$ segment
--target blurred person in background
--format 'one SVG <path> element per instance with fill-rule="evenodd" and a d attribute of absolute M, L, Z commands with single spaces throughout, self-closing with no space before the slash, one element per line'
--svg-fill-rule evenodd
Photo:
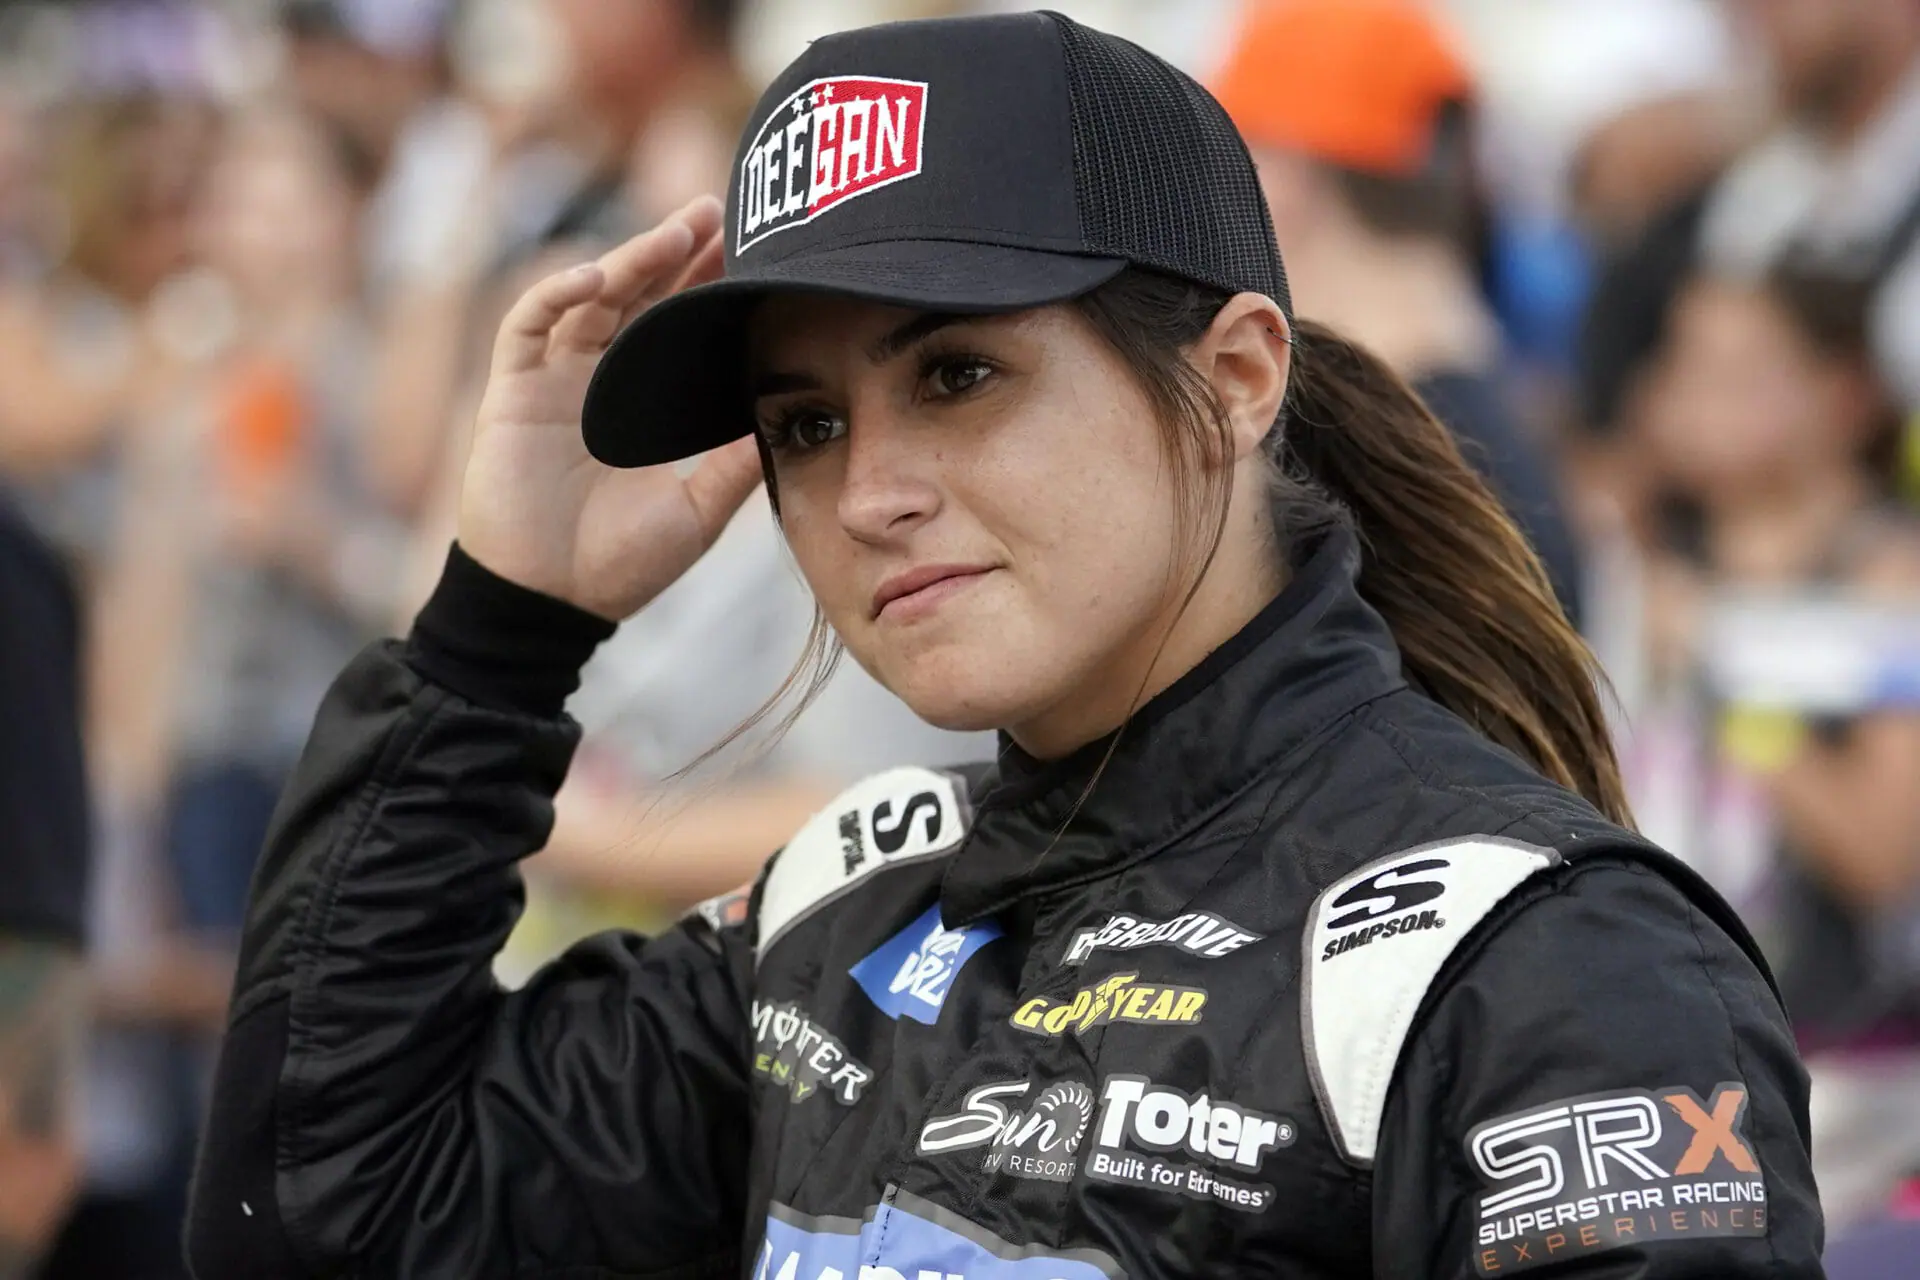
<path fill-rule="evenodd" d="M 1711 192 L 1701 220 L 1702 259 L 1718 270 L 1753 275 L 1789 254 L 1817 259 L 1825 270 L 1871 284 L 1870 336 L 1876 364 L 1898 403 L 1909 412 L 1920 411 L 1920 6 L 1904 0 L 1732 0 L 1732 11 L 1756 38 L 1768 57 L 1782 118 L 1774 132 L 1737 161 Z M 1908 461 L 1920 479 L 1920 449 L 1909 449 Z"/>
<path fill-rule="evenodd" d="M 127 459 L 152 446 L 140 429 L 190 381 L 194 335 L 180 326 L 174 283 L 192 256 L 192 214 L 216 116 L 206 99 L 193 90 L 156 89 L 136 80 L 115 80 L 32 109 L 33 152 L 15 176 L 15 256 L 0 296 L 0 484 L 12 487 L 25 517 L 77 580 L 86 756 L 92 778 L 93 848 L 69 852 L 93 860 L 95 882 L 84 903 L 96 1027 L 86 1054 L 59 1068 L 69 1085 L 85 1063 L 85 1105 L 73 1135 L 84 1152 L 84 1185 L 39 1274 L 100 1280 L 177 1275 L 178 1193 L 171 1209 L 144 1198 L 165 1158 L 159 1136 L 191 1125 L 165 1098 L 166 1046 L 149 1035 L 123 1035 L 122 1026 L 165 1026 L 182 1017 L 216 1023 L 226 969 L 172 945 L 155 879 L 136 874 L 155 865 L 133 834 L 154 801 L 154 726 L 141 685 L 165 672 L 167 649 L 149 631 L 165 612 L 127 613 L 122 602 L 154 598 L 129 591 L 120 552 L 128 535 Z M 23 749 L 42 773 L 11 773 L 12 782 L 31 781 L 40 822 L 72 800 L 46 775 L 66 754 L 52 729 Z M 71 1183 L 48 1151 L 14 1206 L 40 1205 L 56 1217 Z M 58 653 L 49 649 L 29 675 L 40 697 L 56 696 L 66 680 Z M 65 1034 L 63 1022 L 47 1022 L 25 1032 L 32 1046 L 53 1050 Z M 11 641 L 28 644 L 31 632 L 11 629 L 34 609 L 7 602 L 1 615 Z M 31 828 L 8 818 L 8 851 L 31 845 Z M 92 1256 L 76 1268 L 65 1260 L 74 1241 L 84 1241 Z M 18 884 L 9 873 L 2 898 L 11 903 Z M 113 926 L 152 917 L 151 930 Z"/>
<path fill-rule="evenodd" d="M 44 113 L 26 98 L 9 87 L 0 87 L 0 288 L 30 278 L 45 270 L 53 236 L 44 181 L 45 149 L 40 136 Z"/>
<path fill-rule="evenodd" d="M 1908 936 L 1920 922 L 1920 704 L 1889 695 L 1845 711 L 1758 703 L 1714 672 L 1710 609 L 1724 592 L 1762 591 L 1791 608 L 1837 595 L 1920 607 L 1920 528 L 1890 504 L 1883 461 L 1899 425 L 1872 373 L 1864 288 L 1783 265 L 1758 282 L 1701 274 L 1682 290 L 1647 393 L 1641 441 L 1666 482 L 1660 536 L 1648 577 L 1647 640 L 1665 706 L 1649 708 L 1636 733 L 1636 804 L 1650 832 L 1665 836 L 1743 909 L 1771 956 L 1797 1033 L 1814 1071 L 1815 1165 L 1830 1221 L 1839 1227 L 1880 1205 L 1901 1177 L 1920 1167 L 1920 961 Z"/>
<path fill-rule="evenodd" d="M 180 98 L 133 92 L 72 104 L 56 116 L 49 164 L 63 240 L 49 271 L 12 283 L 0 300 L 0 470 L 17 483 L 30 513 L 66 552 L 85 558 L 98 553 L 108 534 L 113 505 L 111 452 L 116 432 L 173 378 L 181 359 L 153 312 L 162 285 L 185 265 L 190 251 L 190 213 L 206 149 L 210 117 L 205 104 Z"/>
<path fill-rule="evenodd" d="M 59 1226 L 80 1183 L 80 1125 L 76 1093 L 87 1004 L 81 950 L 90 841 L 90 816 L 82 746 L 81 635 L 76 596 L 60 559 L 34 532 L 0 484 L 0 1280 L 24 1280 Z"/>
<path fill-rule="evenodd" d="M 458 115 L 464 126 L 423 132 L 420 153 L 442 159 L 413 165 L 425 180 L 395 183 L 418 209 L 404 252 L 390 254 L 377 316 L 383 337 L 375 357 L 371 444 L 376 478 L 389 502 L 434 521 L 445 500 L 447 457 L 461 453 L 456 424 L 467 416 L 493 323 L 523 286 L 560 257 L 597 254 L 683 199 L 725 183 L 731 138 L 750 97 L 732 57 L 738 0 L 474 0 L 456 13 L 439 6 L 448 88 L 433 113 L 442 120 Z M 326 0 L 332 10 L 350 12 L 342 0 Z"/>
<path fill-rule="evenodd" d="M 1502 334 L 1477 284 L 1471 249 L 1476 203 L 1470 124 L 1474 87 L 1470 71 L 1427 7 L 1412 0 L 1275 0 L 1250 7 L 1215 90 L 1254 152 L 1301 312 L 1351 333 L 1383 356 L 1451 428 L 1541 556 L 1563 607 L 1577 620 L 1581 582 L 1578 553 L 1543 444 L 1513 415 L 1501 386 Z"/>
<path fill-rule="evenodd" d="M 307 118 L 269 102 L 248 104 L 233 112 L 209 174 L 200 220 L 200 261 L 208 296 L 201 327 L 225 339 L 206 367 L 196 411 L 186 425 L 204 482 L 176 515 L 191 531 L 181 576 L 187 599 L 170 761 L 170 840 L 188 925 L 204 932 L 236 929 L 248 878 L 276 796 L 334 666 L 359 646 L 392 606 L 391 581 L 403 533 L 373 495 L 364 464 L 364 369 L 370 344 L 356 285 L 356 208 L 351 168 L 332 136 Z"/>
<path fill-rule="evenodd" d="M 544 237 L 551 242 L 575 230 L 605 229 L 612 240 L 636 225 L 629 188 L 635 154 L 653 127 L 692 111 L 713 118 L 722 140 L 719 154 L 729 157 L 731 136 L 751 105 L 752 92 L 742 84 L 733 51 L 741 0 L 544 0 L 562 36 L 569 61 L 571 87 L 590 116 L 599 137 L 601 160 L 596 176 L 584 184 Z M 661 209 L 661 202 L 640 191 L 641 209 L 649 212 Z"/>
<path fill-rule="evenodd" d="M 359 306 L 356 186 L 336 134 L 273 101 L 246 101 L 226 117 L 190 219 L 191 267 L 175 285 L 169 319 L 192 340 L 191 364 L 127 429 L 114 540 L 102 561 L 99 638 L 103 740 L 112 819 L 105 876 L 114 894 L 99 905 L 114 986 L 107 1014 L 122 1033 L 105 1050 L 101 1151 L 88 1196 L 48 1265 L 51 1280 L 155 1280 L 182 1275 L 177 1246 L 193 1134 L 245 891 L 283 775 L 304 738 L 330 667 L 359 646 L 392 605 L 388 593 L 402 539 L 367 486 L 361 463 L 367 335 Z"/>

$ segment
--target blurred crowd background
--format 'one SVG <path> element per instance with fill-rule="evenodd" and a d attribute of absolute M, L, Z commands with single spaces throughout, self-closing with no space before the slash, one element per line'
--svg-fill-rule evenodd
<path fill-rule="evenodd" d="M 1770 955 L 1813 1069 L 1817 1156 L 1837 1277 L 1920 1275 L 1920 1136 L 1920 0 L 1057 0 L 1055 7 L 1156 49 L 1219 92 L 1260 159 L 1299 309 L 1371 343 L 1429 398 L 1526 528 L 1608 671 L 1640 823 L 1734 900 Z M 36 618 L 0 602 L 0 630 L 78 694 L 88 783 L 84 916 L 92 1027 L 76 1092 L 75 1163 L 0 1185 L 0 1230 L 45 1237 L 45 1277 L 176 1278 L 183 1192 L 249 873 L 276 795 L 326 685 L 361 644 L 404 628 L 446 555 L 458 461 L 495 319 L 532 276 L 593 254 L 701 191 L 724 192 L 734 141 L 763 83 L 813 35 L 871 21 L 1015 7 L 953 0 L 18 0 L 0 4 L 0 539 L 31 540 L 63 570 L 75 604 L 71 632 L 21 640 Z M 812 612 L 761 502 L 742 514 L 711 557 L 596 657 L 574 709 L 589 731 L 551 846 L 529 862 L 530 905 L 500 970 L 510 980 L 589 928 L 657 922 L 740 881 L 840 784 L 884 764 L 976 758 L 987 744 L 922 727 L 849 663 L 774 747 L 760 734 L 680 774 L 782 683 L 809 642 Z M 0 933 L 20 884 L 0 830 Z"/>

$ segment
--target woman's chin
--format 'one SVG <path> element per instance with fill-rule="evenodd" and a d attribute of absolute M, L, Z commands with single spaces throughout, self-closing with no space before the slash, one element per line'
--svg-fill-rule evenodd
<path fill-rule="evenodd" d="M 916 663 L 897 680 L 883 681 L 920 719 L 937 728 L 957 732 L 994 730 L 1019 723 L 1029 715 L 1034 699 L 1025 695 L 1026 690 L 1012 686 L 1002 675 L 995 678 L 956 662 Z"/>

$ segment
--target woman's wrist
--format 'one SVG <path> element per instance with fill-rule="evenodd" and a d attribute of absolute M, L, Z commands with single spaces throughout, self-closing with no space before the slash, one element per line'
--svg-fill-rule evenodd
<path fill-rule="evenodd" d="M 439 583 L 415 620 L 405 648 L 405 660 L 423 677 L 482 706 L 546 718 L 559 715 L 580 681 L 580 671 L 597 647 L 614 633 L 616 624 L 564 601 L 506 580 L 477 562 L 455 543 L 451 546 Z"/>

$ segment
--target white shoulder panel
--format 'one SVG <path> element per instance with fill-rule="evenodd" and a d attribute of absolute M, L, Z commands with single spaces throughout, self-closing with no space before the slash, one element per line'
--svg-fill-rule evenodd
<path fill-rule="evenodd" d="M 958 775 L 905 766 L 874 775 L 851 786 L 805 824 L 777 856 L 765 882 L 758 917 L 757 961 L 793 925 L 847 892 L 877 869 L 945 854 L 961 842 L 971 821 L 965 783 Z"/>
<path fill-rule="evenodd" d="M 1405 851 L 1368 864 L 1328 887 L 1315 902 L 1307 923 L 1302 1001 L 1303 1031 L 1309 1066 L 1322 1112 L 1345 1159 L 1365 1165 L 1373 1160 L 1383 1111 L 1401 1049 L 1425 994 L 1456 946 L 1494 907 L 1530 876 L 1560 861 L 1554 851 L 1493 837 L 1468 837 Z"/>

